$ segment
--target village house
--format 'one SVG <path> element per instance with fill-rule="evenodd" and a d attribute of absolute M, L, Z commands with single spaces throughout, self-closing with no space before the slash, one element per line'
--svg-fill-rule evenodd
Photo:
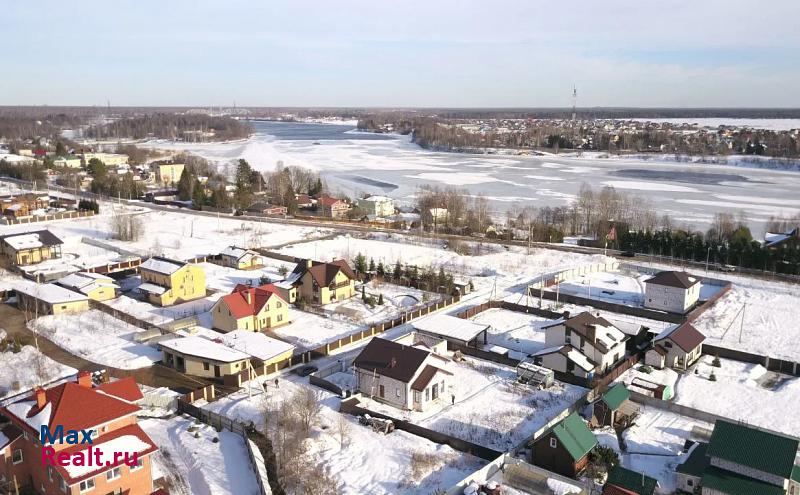
<path fill-rule="evenodd" d="M 322 216 L 335 219 L 345 218 L 351 206 L 346 202 L 340 199 L 327 196 L 322 196 L 317 201 L 318 207 Z"/>
<path fill-rule="evenodd" d="M 206 296 L 205 273 L 203 268 L 197 265 L 161 257 L 151 257 L 139 266 L 142 283 L 138 288 L 141 293 L 145 294 L 150 303 L 161 306 L 167 306 L 200 298 Z"/>
<path fill-rule="evenodd" d="M 117 296 L 117 292 L 120 288 L 111 277 L 99 273 L 81 272 L 68 275 L 54 282 L 60 286 L 85 295 L 91 300 L 102 301 L 113 299 Z"/>
<path fill-rule="evenodd" d="M 50 206 L 50 198 L 47 194 L 25 193 L 16 195 L 7 195 L 0 198 L 0 209 L 3 215 L 11 219 L 18 219 L 30 216 L 37 210 L 47 210 Z"/>
<path fill-rule="evenodd" d="M 395 213 L 394 201 L 390 198 L 383 196 L 370 196 L 366 198 L 357 199 L 357 206 L 364 211 L 365 215 L 377 217 L 388 217 L 394 215 Z"/>
<path fill-rule="evenodd" d="M 574 478 L 583 471 L 588 463 L 588 456 L 598 443 L 596 437 L 589 429 L 587 424 L 574 411 L 558 423 L 548 432 L 540 437 L 534 442 L 532 452 L 532 464 L 565 476 Z"/>
<path fill-rule="evenodd" d="M 198 336 L 188 336 L 159 341 L 158 345 L 163 354 L 162 363 L 167 366 L 173 368 L 182 373 L 207 378 L 219 378 L 238 373 L 249 368 L 250 364 L 249 355 L 226 345 Z"/>
<path fill-rule="evenodd" d="M 638 472 L 627 469 L 617 464 L 609 473 L 603 490 L 602 495 L 653 495 L 656 489 L 659 485 L 657 480 Z"/>
<path fill-rule="evenodd" d="M 673 271 L 662 271 L 645 281 L 645 298 L 644 307 L 683 315 L 699 301 L 701 284 L 699 278 L 685 272 Z"/>
<path fill-rule="evenodd" d="M 278 366 L 288 366 L 290 360 L 294 351 L 294 346 L 288 343 L 268 336 L 263 333 L 255 332 L 244 330 L 235 330 L 219 336 L 219 341 L 223 344 L 235 350 L 245 353 L 251 357 L 251 362 L 254 367 L 265 366 L 269 369 L 278 370 Z"/>
<path fill-rule="evenodd" d="M 263 201 L 257 201 L 252 204 L 245 210 L 247 214 L 265 216 L 285 216 L 289 210 L 284 206 L 276 205 Z"/>
<path fill-rule="evenodd" d="M 277 289 L 271 284 L 254 287 L 238 284 L 231 293 L 219 299 L 212 307 L 211 311 L 213 324 L 213 328 L 226 332 L 237 330 L 246 330 L 256 332 L 272 328 L 289 323 L 288 310 L 289 304 L 279 294 Z"/>
<path fill-rule="evenodd" d="M 64 242 L 48 230 L 39 230 L 30 232 L 11 234 L 0 236 L 0 253 L 3 257 L 5 262 L 18 266 L 31 265 L 50 259 L 61 258 L 61 246 Z"/>
<path fill-rule="evenodd" d="M 800 440 L 766 430 L 724 420 L 716 420 L 709 443 L 696 443 L 690 449 L 688 459 L 676 468 L 678 489 L 690 493 L 699 493 L 703 495 L 797 495 L 800 491 L 800 466 L 795 465 Z"/>
<path fill-rule="evenodd" d="M 258 252 L 248 249 L 237 247 L 232 245 L 225 248 L 220 254 L 222 266 L 241 270 L 245 270 L 257 268 L 263 266 L 263 258 Z"/>
<path fill-rule="evenodd" d="M 635 416 L 638 412 L 638 408 L 634 403 L 630 401 L 630 393 L 624 384 L 618 383 L 610 388 L 597 399 L 592 406 L 592 416 L 591 423 L 592 427 L 614 426 L 628 424 Z"/>
<path fill-rule="evenodd" d="M 120 166 L 128 165 L 129 157 L 124 154 L 119 154 L 96 152 L 86 152 L 79 155 L 83 166 L 86 167 L 90 160 L 96 158 L 105 164 L 107 168 L 116 168 Z"/>
<path fill-rule="evenodd" d="M 671 325 L 655 337 L 652 348 L 645 354 L 645 364 L 658 369 L 666 367 L 684 371 L 702 356 L 702 344 L 705 339 L 704 335 L 688 322 L 687 323 Z"/>
<path fill-rule="evenodd" d="M 178 183 L 186 165 L 179 163 L 157 162 L 150 165 L 156 183 L 166 187 L 172 186 Z"/>
<path fill-rule="evenodd" d="M 28 280 L 24 280 L 15 284 L 13 288 L 16 294 L 18 308 L 30 317 L 37 315 L 54 315 L 81 312 L 89 309 L 89 298 L 85 295 L 65 288 L 52 283 L 40 284 Z"/>
<path fill-rule="evenodd" d="M 313 209 L 316 205 L 316 200 L 312 198 L 306 194 L 296 194 L 295 197 L 298 208 L 305 209 Z"/>
<path fill-rule="evenodd" d="M 274 284 L 283 299 L 294 304 L 301 296 L 308 304 L 323 305 L 350 298 L 355 294 L 355 287 L 356 275 L 345 260 L 336 260 L 329 263 L 314 261 L 309 259 L 300 261 L 285 280 Z"/>
<path fill-rule="evenodd" d="M 141 409 L 135 404 L 143 397 L 133 378 L 128 378 L 95 386 L 89 372 L 80 372 L 76 382 L 68 382 L 46 389 L 38 388 L 29 396 L 0 408 L 0 412 L 11 421 L 11 425 L 3 429 L 0 435 L 0 478 L 20 486 L 20 493 L 36 493 L 46 495 L 74 495 L 120 493 L 131 495 L 147 495 L 155 493 L 151 468 L 152 454 L 159 449 L 137 423 L 137 412 Z M 72 444 L 57 441 L 41 443 L 40 429 L 44 425 L 52 431 L 61 426 L 65 430 L 91 430 L 92 443 Z M 102 452 L 99 465 L 42 465 L 44 450 L 51 448 L 58 454 L 68 454 L 72 460 L 76 455 L 93 456 L 98 450 Z M 130 457 L 137 453 L 137 463 L 129 466 L 124 456 L 114 457 L 113 452 L 126 452 Z M 89 453 L 90 446 L 94 452 Z"/>
<path fill-rule="evenodd" d="M 481 348 L 487 344 L 487 336 L 490 325 L 482 324 L 468 320 L 449 315 L 438 313 L 412 322 L 412 325 L 417 332 L 435 336 L 458 346 Z"/>
<path fill-rule="evenodd" d="M 590 360 L 583 354 L 569 344 L 558 346 L 550 347 L 540 350 L 531 355 L 534 364 L 540 366 L 550 369 L 556 372 L 574 375 L 574 376 L 588 380 L 593 379 L 596 371 L 596 364 Z"/>
<path fill-rule="evenodd" d="M 452 375 L 446 368 L 449 362 L 447 358 L 434 352 L 425 344 L 409 345 L 375 337 L 364 348 L 353 363 L 358 390 L 361 394 L 404 410 L 425 411 L 441 406 L 451 400 L 447 393 Z"/>
<path fill-rule="evenodd" d="M 566 345 L 570 345 L 587 358 L 591 362 L 595 364 L 594 373 L 604 374 L 608 371 L 625 356 L 627 336 L 606 319 L 588 312 L 583 312 L 571 318 L 567 313 L 565 318 L 543 327 L 545 331 L 545 344 L 550 348 Z"/>
<path fill-rule="evenodd" d="M 53 158 L 53 164 L 55 167 L 72 168 L 81 168 L 82 165 L 81 158 L 73 155 L 64 155 Z"/>

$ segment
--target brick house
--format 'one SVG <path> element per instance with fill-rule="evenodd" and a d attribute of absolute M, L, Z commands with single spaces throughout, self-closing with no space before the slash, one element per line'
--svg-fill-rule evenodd
<path fill-rule="evenodd" d="M 151 455 L 159 449 L 137 423 L 137 413 L 140 409 L 136 402 L 142 399 L 142 395 L 133 378 L 129 378 L 95 386 L 88 372 L 80 372 L 76 382 L 69 382 L 47 389 L 38 388 L 28 397 L 0 408 L 0 413 L 8 417 L 11 423 L 0 436 L 0 477 L 44 495 L 80 495 L 88 492 L 101 494 L 120 493 L 131 495 L 148 495 L 154 492 L 151 468 Z M 53 448 L 57 454 L 88 455 L 89 447 L 102 452 L 101 465 L 42 466 L 44 448 Z M 44 446 L 40 441 L 40 427 L 45 424 L 52 431 L 59 426 L 66 430 L 91 430 L 92 444 L 73 444 L 45 441 Z M 129 455 L 129 466 L 123 455 L 115 459 L 116 452 Z M 137 455 L 137 462 L 133 464 L 133 454 Z"/>

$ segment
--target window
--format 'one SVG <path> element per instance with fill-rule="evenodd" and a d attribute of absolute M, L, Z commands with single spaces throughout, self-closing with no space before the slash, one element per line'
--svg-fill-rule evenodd
<path fill-rule="evenodd" d="M 207 371 L 210 369 L 210 364 L 207 362 L 203 362 L 203 368 L 206 372 Z"/>
<path fill-rule="evenodd" d="M 427 388 L 425 390 L 425 401 L 429 401 L 430 397 L 430 390 L 431 389 Z"/>
<path fill-rule="evenodd" d="M 113 480 L 119 478 L 121 475 L 120 469 L 121 468 L 117 467 L 107 472 L 106 473 L 106 477 L 108 481 Z"/>
<path fill-rule="evenodd" d="M 12 456 L 12 463 L 16 465 L 22 462 L 23 462 L 23 454 L 21 449 L 17 449 L 13 451 Z"/>
<path fill-rule="evenodd" d="M 137 457 L 137 462 L 135 466 L 130 467 L 129 471 L 134 471 L 139 469 L 143 467 L 143 460 L 141 457 Z"/>
<path fill-rule="evenodd" d="M 80 482 L 79 489 L 80 487 L 80 492 L 84 492 L 92 490 L 95 488 L 95 483 L 93 478 L 91 478 Z"/>
<path fill-rule="evenodd" d="M 551 448 L 557 448 L 557 439 L 553 437 L 551 437 L 549 441 L 549 444 Z"/>
<path fill-rule="evenodd" d="M 59 486 L 61 490 L 61 491 L 66 493 L 67 489 L 67 485 L 64 479 L 60 476 L 59 477 Z"/>
<path fill-rule="evenodd" d="M 668 348 L 668 349 L 672 348 L 672 343 L 669 341 L 665 341 L 664 343 L 664 347 Z"/>
<path fill-rule="evenodd" d="M 277 321 L 280 322 L 283 320 L 282 314 L 281 316 L 280 313 L 277 317 Z"/>
<path fill-rule="evenodd" d="M 24 431 L 23 434 L 24 439 L 27 441 L 29 440 L 29 437 L 27 431 Z"/>
<path fill-rule="evenodd" d="M 687 479 L 687 486 L 692 487 L 693 485 L 693 480 L 689 479 Z M 793 494 L 793 491 L 792 492 Z"/>
<path fill-rule="evenodd" d="M 396 388 L 396 397 L 401 397 L 400 389 L 398 388 Z"/>
<path fill-rule="evenodd" d="M 53 479 L 53 470 L 52 466 L 48 466 L 47 469 L 48 480 L 49 479 L 51 482 Z"/>

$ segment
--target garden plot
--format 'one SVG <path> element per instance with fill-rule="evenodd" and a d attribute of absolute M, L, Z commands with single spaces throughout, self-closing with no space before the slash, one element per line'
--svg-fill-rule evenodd
<path fill-rule="evenodd" d="M 71 376 L 77 373 L 76 369 L 59 363 L 44 355 L 32 346 L 23 346 L 17 354 L 10 350 L 0 351 L 0 361 L 3 365 L 0 369 L 0 401 L 5 398 L 29 389 L 35 386 L 50 383 L 57 380 Z M 0 335 L 4 331 L 0 329 Z"/>
<path fill-rule="evenodd" d="M 83 313 L 51 315 L 40 317 L 28 323 L 29 328 L 71 353 L 94 363 L 121 369 L 136 369 L 150 366 L 161 359 L 161 353 L 150 345 L 136 343 L 133 336 L 143 330 L 97 310 L 90 310 Z"/>
<path fill-rule="evenodd" d="M 661 409 L 642 406 L 634 425 L 622 434 L 627 447 L 627 452 L 621 452 L 614 430 L 608 427 L 594 432 L 602 445 L 612 448 L 619 454 L 621 463 L 624 467 L 641 472 L 658 480 L 662 494 L 676 491 L 676 482 L 675 467 L 684 462 L 688 456 L 682 452 L 686 440 L 708 440 L 696 436 L 692 430 L 697 427 L 711 432 L 713 425 Z"/>
<path fill-rule="evenodd" d="M 449 363 L 446 369 L 453 374 L 448 390 L 442 394 L 443 409 L 433 409 L 425 412 L 403 411 L 368 398 L 362 399 L 362 406 L 395 417 L 408 420 L 434 430 L 482 445 L 500 451 L 505 451 L 515 447 L 562 413 L 586 393 L 586 389 L 576 386 L 557 382 L 547 390 L 540 390 L 516 382 L 516 373 L 514 369 L 487 361 L 467 358 L 462 361 Z"/>
<path fill-rule="evenodd" d="M 554 321 L 536 315 L 516 312 L 497 308 L 492 308 L 477 315 L 470 320 L 477 323 L 489 325 L 488 338 L 489 344 L 496 345 L 528 354 L 532 354 L 547 347 L 545 343 L 545 332 L 541 327 Z"/>
<path fill-rule="evenodd" d="M 358 326 L 354 324 L 350 318 L 342 315 L 328 315 L 324 316 L 291 308 L 289 312 L 290 323 L 272 329 L 270 333 L 274 334 L 279 338 L 288 342 L 300 348 L 313 349 L 351 334 L 358 330 Z"/>
<path fill-rule="evenodd" d="M 706 338 L 706 343 L 728 348 L 745 351 L 771 357 L 800 362 L 800 347 L 797 343 L 800 336 L 800 332 L 795 322 L 800 321 L 800 285 L 751 279 L 745 277 L 725 275 L 734 282 L 730 291 L 692 323 Z"/>
<path fill-rule="evenodd" d="M 696 366 L 697 373 L 688 373 L 678 380 L 675 402 L 734 420 L 773 430 L 796 437 L 800 437 L 800 417 L 796 413 L 797 404 L 800 404 L 800 378 L 769 372 L 763 366 L 724 359 L 720 360 L 721 367 L 712 366 L 714 357 L 704 355 Z M 712 372 L 717 381 L 710 380 Z"/>
<path fill-rule="evenodd" d="M 562 293 L 608 302 L 638 307 L 642 307 L 644 302 L 644 280 L 648 279 L 651 275 L 631 275 L 620 272 L 595 272 L 559 283 L 559 290 Z M 554 292 L 555 288 L 550 287 L 549 291 Z"/>
<path fill-rule="evenodd" d="M 199 325 L 210 329 L 212 325 L 210 309 L 224 294 L 220 292 L 207 297 L 171 306 L 163 307 L 153 305 L 149 303 L 127 295 L 123 295 L 115 299 L 106 301 L 106 304 L 113 308 L 154 325 L 163 325 L 178 319 L 194 316 L 198 318 Z"/>
<path fill-rule="evenodd" d="M 483 460 L 400 430 L 384 435 L 359 424 L 356 418 L 338 413 L 339 398 L 328 392 L 311 387 L 306 380 L 293 376 L 279 381 L 279 388 L 275 387 L 271 379 L 261 378 L 253 381 L 253 394 L 250 398 L 246 389 L 201 407 L 247 423 L 252 422 L 261 431 L 265 430 L 265 407 L 277 408 L 280 403 L 291 398 L 299 390 L 309 387 L 316 391 L 322 405 L 319 416 L 312 429 L 307 461 L 333 477 L 338 484 L 337 493 L 348 495 L 374 494 L 385 495 L 400 493 L 412 495 L 429 495 L 439 489 L 446 489 L 485 465 Z M 342 427 L 347 431 L 343 443 L 338 432 Z M 263 390 L 261 382 L 266 382 L 266 394 Z"/>
<path fill-rule="evenodd" d="M 341 301 L 323 306 L 326 313 L 339 316 L 348 317 L 355 323 L 367 325 L 394 318 L 403 313 L 420 307 L 432 301 L 440 300 L 442 295 L 374 280 L 359 287 L 355 296 Z M 362 286 L 367 296 L 372 298 L 374 306 L 370 306 L 362 300 Z M 377 304 L 382 294 L 383 304 Z"/>
<path fill-rule="evenodd" d="M 269 258 L 264 258 L 265 262 L 263 267 L 250 270 L 240 270 L 206 262 L 198 264 L 204 269 L 206 280 L 206 284 L 209 289 L 220 291 L 226 293 L 230 293 L 237 284 L 242 284 L 254 286 L 262 285 L 262 283 L 273 282 L 284 278 L 280 271 L 283 266 L 289 273 L 294 268 L 295 264 Z"/>
<path fill-rule="evenodd" d="M 169 419 L 140 419 L 138 423 L 160 449 L 154 454 L 153 479 L 163 476 L 170 482 L 170 493 L 177 495 L 258 495 L 260 491 L 253 466 L 249 458 L 248 448 L 242 435 L 225 430 L 218 432 L 210 426 L 195 422 L 195 419 L 188 416 L 180 416 Z"/>

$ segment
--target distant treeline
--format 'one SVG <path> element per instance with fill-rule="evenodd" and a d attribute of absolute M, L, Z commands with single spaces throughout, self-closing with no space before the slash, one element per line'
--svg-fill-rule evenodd
<path fill-rule="evenodd" d="M 221 141 L 247 138 L 252 130 L 248 123 L 225 116 L 212 116 L 197 114 L 158 113 L 121 119 L 108 123 L 88 127 L 84 133 L 86 137 L 98 139 L 144 139 L 150 137 L 193 142 L 206 141 Z"/>

